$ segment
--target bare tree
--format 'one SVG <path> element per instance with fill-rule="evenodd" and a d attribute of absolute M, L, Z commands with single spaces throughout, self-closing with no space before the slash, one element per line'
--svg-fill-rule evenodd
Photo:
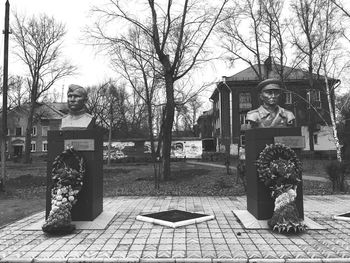
<path fill-rule="evenodd" d="M 344 51 L 340 45 L 340 41 L 344 33 L 344 29 L 339 22 L 340 18 L 338 6 L 331 0 L 295 0 L 292 4 L 292 8 L 296 15 L 297 19 L 294 24 L 294 44 L 299 52 L 305 55 L 305 60 L 300 62 L 308 67 L 309 88 L 312 90 L 319 86 L 324 86 L 325 90 L 320 90 L 325 93 L 327 98 L 327 105 L 330 121 L 323 119 L 324 123 L 332 129 L 334 139 L 337 152 L 337 159 L 341 163 L 341 149 L 338 136 L 334 101 L 335 95 L 335 90 L 339 85 L 337 80 L 344 69 L 348 67 L 349 63 L 344 60 Z M 322 115 L 316 109 L 310 106 L 309 115 L 309 128 L 310 150 L 314 151 L 313 139 L 315 113 L 320 116 Z"/>
<path fill-rule="evenodd" d="M 8 95 L 9 105 L 9 109 L 17 107 L 20 107 L 24 102 L 25 104 L 28 100 L 28 91 L 25 86 L 24 84 L 25 80 L 22 76 L 11 76 L 9 82 L 9 88 Z"/>
<path fill-rule="evenodd" d="M 343 127 L 346 123 L 350 123 L 350 91 L 346 92 L 346 93 L 336 97 L 336 107 L 339 114 L 338 115 L 338 123 L 342 123 L 341 124 Z"/>
<path fill-rule="evenodd" d="M 350 18 L 350 11 L 345 8 L 342 3 L 342 1 L 332 0 L 331 1 L 332 3 L 342 11 L 344 15 Z"/>
<path fill-rule="evenodd" d="M 291 30 L 293 39 L 293 44 L 296 48 L 298 53 L 303 55 L 302 64 L 306 65 L 308 74 L 307 74 L 310 90 L 314 90 L 314 83 L 317 75 L 313 74 L 320 71 L 320 64 L 317 55 L 317 50 L 319 49 L 322 42 L 321 34 L 319 26 L 319 16 L 325 4 L 325 0 L 293 0 L 291 3 L 291 8 L 295 17 L 290 25 L 293 25 Z M 310 108 L 308 112 L 308 121 L 309 139 L 310 151 L 314 151 L 314 146 L 313 135 L 315 127 L 315 113 L 313 108 Z"/>
<path fill-rule="evenodd" d="M 146 1 L 148 16 L 145 10 L 143 14 L 131 15 L 135 10 L 128 10 L 129 2 L 123 6 L 121 1 L 110 0 L 111 7 L 104 8 L 95 8 L 94 11 L 104 16 L 110 24 L 116 18 L 122 24 L 135 25 L 151 38 L 153 47 L 155 51 L 156 58 L 160 66 L 159 72 L 164 80 L 166 99 L 162 137 L 163 145 L 162 151 L 163 171 L 163 176 L 166 180 L 170 175 L 170 156 L 175 104 L 174 89 L 175 82 L 188 74 L 188 73 L 202 62 L 208 61 L 208 57 L 202 56 L 207 42 L 216 25 L 221 21 L 220 16 L 228 0 L 222 0 L 220 4 L 215 3 L 213 8 L 210 1 L 206 1 L 186 0 L 181 3 L 175 3 L 171 0 L 157 3 L 153 0 Z M 108 31 L 101 26 L 101 24 L 97 24 L 96 32 L 99 37 L 114 39 L 115 41 L 124 42 L 125 40 L 122 33 L 112 36 L 107 36 Z"/>
<path fill-rule="evenodd" d="M 30 94 L 29 99 L 30 107 L 26 131 L 25 150 L 25 162 L 30 162 L 31 140 L 31 134 L 32 130 L 35 105 L 45 91 L 51 88 L 56 81 L 72 74 L 77 69 L 66 61 L 62 61 L 61 56 L 61 51 L 63 38 L 66 32 L 64 25 L 45 15 L 34 16 L 30 18 L 22 17 L 15 13 L 15 21 L 12 27 L 14 41 L 16 45 L 14 50 L 15 54 L 19 57 L 28 68 L 29 74 L 26 80 Z"/>
<path fill-rule="evenodd" d="M 264 7 L 262 1 L 254 0 L 234 0 L 232 8 L 226 10 L 225 15 L 225 22 L 219 27 L 220 37 L 222 41 L 222 47 L 228 52 L 228 59 L 232 64 L 237 60 L 241 60 L 247 63 L 254 71 L 258 79 L 262 80 L 265 73 L 262 68 L 264 58 L 267 58 L 269 54 L 269 47 L 271 42 L 270 33 L 266 28 L 264 12 L 263 11 Z M 257 68 L 253 66 L 257 63 Z"/>
<path fill-rule="evenodd" d="M 343 34 L 343 28 L 340 27 L 338 21 L 339 17 L 336 6 L 331 0 L 326 0 L 325 4 L 319 19 L 321 38 L 322 41 L 320 47 L 319 58 L 322 72 L 324 76 L 325 92 L 327 96 L 328 105 L 331 122 L 329 126 L 332 128 L 333 136 L 335 143 L 337 154 L 337 159 L 341 164 L 342 160 L 342 156 L 340 143 L 338 135 L 334 100 L 334 90 L 337 84 L 333 81 L 329 81 L 329 77 L 334 77 L 334 72 L 338 73 L 343 69 L 338 65 L 343 64 L 343 66 L 349 66 L 349 62 L 341 63 L 343 53 L 338 44 L 340 39 Z"/>
<path fill-rule="evenodd" d="M 284 6 L 284 1 L 280 0 L 268 0 L 266 1 L 261 1 L 262 7 L 263 18 L 263 22 L 265 25 L 265 31 L 267 28 L 267 32 L 264 33 L 269 36 L 268 43 L 268 57 L 266 65 L 271 70 L 273 69 L 278 75 L 282 82 L 284 83 L 284 81 L 292 71 L 290 70 L 286 72 L 285 68 L 288 63 L 290 68 L 295 68 L 295 61 L 288 61 L 287 53 L 289 40 L 288 29 L 287 31 L 289 25 L 288 21 L 282 14 Z M 269 73 L 267 72 L 267 78 Z"/>
<path fill-rule="evenodd" d="M 149 35 L 145 34 L 139 27 L 133 25 L 125 37 L 125 41 L 118 43 L 111 42 L 111 54 L 116 56 L 112 58 L 112 62 L 116 69 L 128 82 L 138 97 L 143 101 L 147 108 L 147 116 L 150 142 L 151 146 L 151 153 L 154 165 L 155 179 L 155 185 L 157 189 L 159 187 L 156 160 L 157 159 L 155 146 L 154 129 L 154 109 L 157 97 L 156 96 L 160 88 L 163 81 L 157 69 L 157 63 L 154 50 Z"/>
<path fill-rule="evenodd" d="M 288 27 L 289 23 L 285 14 L 283 14 L 284 6 L 284 1 L 280 0 L 268 0 L 264 1 L 256 0 L 234 0 L 232 9 L 227 10 L 225 22 L 221 25 L 219 30 L 220 41 L 222 46 L 226 51 L 228 56 L 227 59 L 233 64 L 238 60 L 246 62 L 252 69 L 259 80 L 270 77 L 270 72 L 276 72 L 283 83 L 292 70 L 285 71 L 287 63 L 291 68 L 295 68 L 296 60 L 288 60 L 287 52 L 290 48 Z"/>
<path fill-rule="evenodd" d="M 96 117 L 96 124 L 99 126 L 109 130 L 112 124 L 112 137 L 124 138 L 133 136 L 136 137 L 143 136 L 142 131 L 144 127 L 144 110 L 145 106 L 139 101 L 133 93 L 128 93 L 126 89 L 126 84 L 121 82 L 119 83 L 113 79 L 101 84 L 88 87 L 87 88 L 89 99 L 86 106 L 89 112 Z M 113 113 L 111 117 L 111 108 L 112 106 Z"/>
<path fill-rule="evenodd" d="M 196 91 L 192 92 L 186 91 L 182 89 L 177 91 L 176 100 L 176 107 L 175 124 L 174 126 L 176 134 L 178 135 L 180 130 L 190 132 L 195 135 L 194 127 L 196 123 L 199 110 L 202 105 L 199 95 L 200 93 Z"/>

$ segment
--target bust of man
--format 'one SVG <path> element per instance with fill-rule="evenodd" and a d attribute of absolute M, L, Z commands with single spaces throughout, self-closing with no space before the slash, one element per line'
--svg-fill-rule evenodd
<path fill-rule="evenodd" d="M 67 116 L 62 119 L 61 129 L 66 130 L 87 129 L 92 127 L 94 123 L 93 116 L 87 113 L 85 104 L 87 101 L 87 91 L 82 87 L 78 85 L 72 84 L 68 88 L 67 97 L 69 112 Z"/>
<path fill-rule="evenodd" d="M 260 128 L 281 127 L 287 127 L 292 126 L 295 119 L 294 114 L 290 111 L 279 106 L 278 102 L 282 92 L 282 84 L 280 80 L 276 79 L 266 79 L 258 84 L 257 88 L 260 94 L 260 98 L 262 102 L 262 104 L 259 108 L 252 110 L 247 113 L 247 119 L 251 125 L 252 128 L 256 127 Z"/>

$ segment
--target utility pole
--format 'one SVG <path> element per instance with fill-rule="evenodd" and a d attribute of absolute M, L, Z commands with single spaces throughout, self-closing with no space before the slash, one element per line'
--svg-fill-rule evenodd
<path fill-rule="evenodd" d="M 4 34 L 4 52 L 3 75 L 3 94 L 2 117 L 2 130 L 1 153 L 1 172 L 2 178 L 0 178 L 0 191 L 4 191 L 5 186 L 6 174 L 6 148 L 7 126 L 7 101 L 8 79 L 8 57 L 9 35 L 9 13 L 10 5 L 8 0 L 7 0 L 5 4 L 5 28 L 3 32 Z"/>

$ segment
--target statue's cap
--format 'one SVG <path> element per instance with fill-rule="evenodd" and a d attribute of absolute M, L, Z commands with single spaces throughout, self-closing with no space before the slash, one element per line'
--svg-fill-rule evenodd
<path fill-rule="evenodd" d="M 87 97 L 87 92 L 85 88 L 81 86 L 74 84 L 70 84 L 68 87 L 68 92 L 66 93 L 72 92 L 78 90 L 80 94 L 81 93 L 83 96 Z"/>
<path fill-rule="evenodd" d="M 257 89 L 260 93 L 263 90 L 282 90 L 282 81 L 278 79 L 267 79 L 262 81 L 257 85 Z M 270 85 L 270 84 L 274 84 L 275 85 Z M 269 85 L 271 86 L 268 86 Z"/>

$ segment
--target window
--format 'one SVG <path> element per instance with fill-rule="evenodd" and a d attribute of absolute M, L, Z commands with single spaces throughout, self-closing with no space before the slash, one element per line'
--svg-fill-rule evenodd
<path fill-rule="evenodd" d="M 31 142 L 31 152 L 36 152 L 36 142 Z"/>
<path fill-rule="evenodd" d="M 241 113 L 240 116 L 240 123 L 241 125 L 248 124 L 249 123 L 246 118 L 247 116 L 247 114 L 245 113 Z"/>
<path fill-rule="evenodd" d="M 8 142 L 6 142 L 5 147 L 5 152 L 8 152 Z"/>
<path fill-rule="evenodd" d="M 22 127 L 16 127 L 15 131 L 15 135 L 18 136 L 22 136 Z"/>
<path fill-rule="evenodd" d="M 43 141 L 42 144 L 42 150 L 43 152 L 47 152 L 48 150 L 48 145 L 47 141 Z"/>
<path fill-rule="evenodd" d="M 320 90 L 313 90 L 315 98 L 315 101 L 321 101 L 321 99 Z"/>
<path fill-rule="evenodd" d="M 309 90 L 307 93 L 308 108 L 310 109 L 311 107 L 311 105 L 316 108 L 321 108 L 321 97 L 320 90 Z"/>
<path fill-rule="evenodd" d="M 49 127 L 47 126 L 43 126 L 42 129 L 42 136 L 47 136 L 47 131 L 48 133 Z"/>
<path fill-rule="evenodd" d="M 31 134 L 32 136 L 36 136 L 37 134 L 37 128 L 38 127 L 34 126 L 32 128 L 32 133 Z"/>
<path fill-rule="evenodd" d="M 240 136 L 240 146 L 245 146 L 245 135 L 243 134 L 241 135 Z"/>
<path fill-rule="evenodd" d="M 313 134 L 313 138 L 314 144 L 318 144 L 318 134 Z"/>
<path fill-rule="evenodd" d="M 293 100 L 292 101 L 293 96 L 292 98 L 292 92 L 286 92 L 285 95 L 286 99 L 285 103 L 288 104 L 292 104 Z"/>
<path fill-rule="evenodd" d="M 242 93 L 240 93 L 239 96 L 239 107 L 240 109 L 244 109 L 244 110 L 248 109 L 248 110 L 252 108 L 251 99 L 251 94 L 246 92 Z"/>

